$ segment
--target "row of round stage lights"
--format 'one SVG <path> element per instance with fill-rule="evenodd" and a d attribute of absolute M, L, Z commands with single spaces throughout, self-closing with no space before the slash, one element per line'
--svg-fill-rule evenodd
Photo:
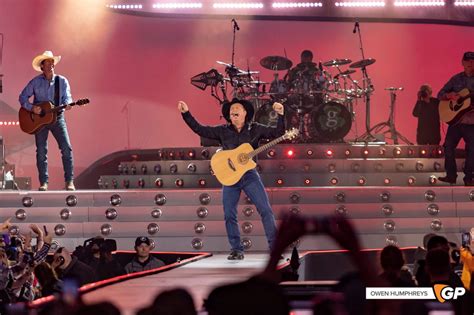
<path fill-rule="evenodd" d="M 176 9 L 180 10 L 185 9 L 202 9 L 205 5 L 201 2 L 163 2 L 151 5 L 153 9 L 169 10 Z M 265 7 L 265 3 L 259 2 L 214 2 L 211 8 L 218 9 L 262 9 Z M 393 5 L 400 8 L 407 7 L 444 7 L 447 3 L 443 0 L 428 0 L 412 1 L 394 0 Z M 271 5 L 272 9 L 317 8 L 323 7 L 323 2 L 272 2 Z M 334 7 L 349 7 L 385 7 L 388 3 L 385 1 L 378 1 L 340 1 L 334 2 Z M 110 9 L 129 10 L 141 10 L 145 8 L 144 4 L 109 4 L 105 6 Z M 457 0 L 452 3 L 456 6 L 474 6 L 474 0 Z"/>

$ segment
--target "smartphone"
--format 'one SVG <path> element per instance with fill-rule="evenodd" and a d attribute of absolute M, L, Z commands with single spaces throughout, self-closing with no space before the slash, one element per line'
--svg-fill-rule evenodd
<path fill-rule="evenodd" d="M 471 236 L 469 232 L 463 232 L 461 236 L 461 243 L 462 247 L 469 247 L 471 242 Z"/>
<path fill-rule="evenodd" d="M 66 278 L 63 282 L 63 286 L 62 295 L 63 301 L 68 305 L 72 306 L 77 304 L 79 296 L 79 292 L 78 290 L 79 288 L 78 283 L 75 279 L 71 278 Z"/>

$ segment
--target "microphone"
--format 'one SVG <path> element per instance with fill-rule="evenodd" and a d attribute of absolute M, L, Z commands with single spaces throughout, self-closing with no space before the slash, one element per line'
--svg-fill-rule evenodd
<path fill-rule="evenodd" d="M 357 30 L 358 26 L 359 28 L 359 23 L 357 20 L 354 25 L 353 32 L 355 34 Z"/>
<path fill-rule="evenodd" d="M 240 29 L 238 25 L 236 20 L 234 19 L 232 19 L 233 25 L 234 23 L 234 27 L 238 32 Z"/>

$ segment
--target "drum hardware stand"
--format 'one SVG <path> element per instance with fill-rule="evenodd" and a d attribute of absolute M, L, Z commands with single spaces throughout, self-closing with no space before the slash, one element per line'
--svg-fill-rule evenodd
<path fill-rule="evenodd" d="M 382 131 L 385 126 L 389 129 L 383 132 L 383 134 L 391 133 L 390 134 L 394 144 L 399 144 L 399 138 L 405 143 L 409 145 L 414 145 L 408 139 L 396 130 L 394 119 L 394 113 L 397 93 L 396 95 L 396 91 L 402 91 L 404 87 L 389 87 L 384 89 L 389 91 L 391 100 L 390 105 L 390 112 L 388 121 L 383 122 L 375 125 L 370 131 L 374 131 L 376 133 Z"/>

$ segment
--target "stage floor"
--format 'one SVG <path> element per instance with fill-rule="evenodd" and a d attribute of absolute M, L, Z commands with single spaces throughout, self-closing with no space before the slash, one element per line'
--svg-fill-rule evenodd
<path fill-rule="evenodd" d="M 107 286 L 85 294 L 84 293 L 83 298 L 86 303 L 92 303 L 104 301 L 110 301 L 120 308 L 123 315 L 134 315 L 138 309 L 148 306 L 160 292 L 180 287 L 189 291 L 193 297 L 195 303 L 196 309 L 201 310 L 204 300 L 215 287 L 225 284 L 242 281 L 259 272 L 264 268 L 268 259 L 268 253 L 252 253 L 246 254 L 244 261 L 227 261 L 227 254 L 218 254 L 183 266 L 172 270 Z"/>

